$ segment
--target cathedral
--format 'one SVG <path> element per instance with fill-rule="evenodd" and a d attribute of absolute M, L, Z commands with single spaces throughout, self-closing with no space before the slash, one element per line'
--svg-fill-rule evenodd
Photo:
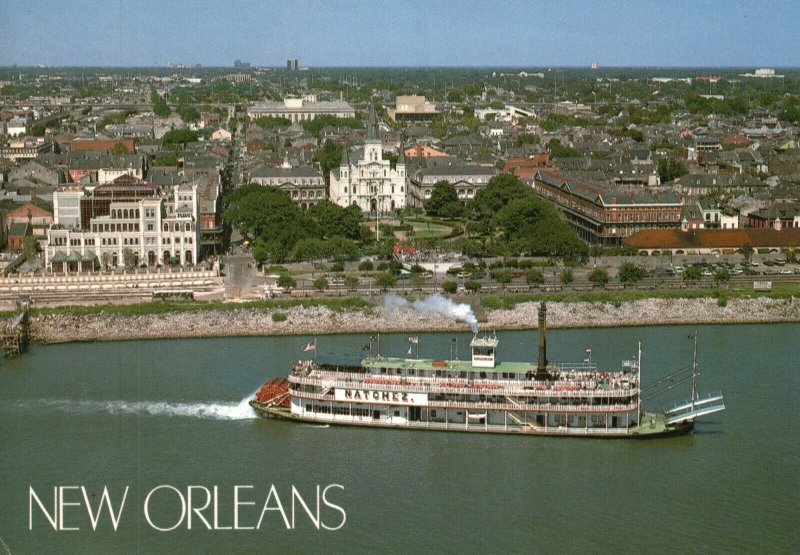
<path fill-rule="evenodd" d="M 406 168 L 404 154 L 401 147 L 396 165 L 393 169 L 389 160 L 384 160 L 382 143 L 379 137 L 374 108 L 370 115 L 364 147 L 352 151 L 345 145 L 339 168 L 331 169 L 330 180 L 330 201 L 344 207 L 357 205 L 363 212 L 382 213 L 392 212 L 405 207 L 407 183 Z"/>

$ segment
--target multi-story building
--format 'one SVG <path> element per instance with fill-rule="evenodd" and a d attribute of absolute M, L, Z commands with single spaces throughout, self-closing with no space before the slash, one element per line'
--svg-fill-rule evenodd
<path fill-rule="evenodd" d="M 56 271 L 81 271 L 89 267 L 128 265 L 188 265 L 197 262 L 200 239 L 198 187 L 195 183 L 184 183 L 163 194 L 155 184 L 142 182 L 129 176 L 123 176 L 111 183 L 107 183 L 90 190 L 80 187 L 66 187 L 54 193 L 54 224 L 49 228 L 45 257 L 47 266 Z"/>
<path fill-rule="evenodd" d="M 299 207 L 304 210 L 315 204 L 327 199 L 325 182 L 321 170 L 308 166 L 291 167 L 286 161 L 281 167 L 259 166 L 250 173 L 250 182 L 261 185 L 275 187 L 286 192 Z"/>
<path fill-rule="evenodd" d="M 408 205 L 418 208 L 424 208 L 424 201 L 430 198 L 435 184 L 440 181 L 447 181 L 455 187 L 459 200 L 465 203 L 474 198 L 477 193 L 487 186 L 489 182 L 498 172 L 495 168 L 465 163 L 452 158 L 438 158 L 436 159 L 415 159 L 413 167 L 409 162 Z"/>
<path fill-rule="evenodd" d="M 406 197 L 407 181 L 405 157 L 402 147 L 394 168 L 389 160 L 383 159 L 383 147 L 377 132 L 374 109 L 371 112 L 364 147 L 351 152 L 345 145 L 339 168 L 332 169 L 330 176 L 330 200 L 344 207 L 355 205 L 365 212 L 391 212 L 406 206 Z"/>
<path fill-rule="evenodd" d="M 301 98 L 286 98 L 281 102 L 269 101 L 257 102 L 248 108 L 247 115 L 253 119 L 264 117 L 284 118 L 294 122 L 310 121 L 321 115 L 327 115 L 339 118 L 350 118 L 355 117 L 355 109 L 347 103 L 342 101 L 317 101 L 316 95 L 308 95 Z"/>
<path fill-rule="evenodd" d="M 435 104 L 427 101 L 425 96 L 411 95 L 406 96 L 398 96 L 396 99 L 396 106 L 387 110 L 389 117 L 394 121 L 430 121 L 439 115 Z"/>
<path fill-rule="evenodd" d="M 681 227 L 683 204 L 674 192 L 658 194 L 637 190 L 635 194 L 613 189 L 606 184 L 584 180 L 553 170 L 541 170 L 533 178 L 533 188 L 537 195 L 553 202 L 565 213 L 567 220 L 584 240 L 606 246 L 619 246 L 623 238 L 641 230 L 675 228 Z"/>

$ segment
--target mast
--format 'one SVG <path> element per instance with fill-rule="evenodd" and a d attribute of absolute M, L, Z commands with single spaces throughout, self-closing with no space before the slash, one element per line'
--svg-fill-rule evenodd
<path fill-rule="evenodd" d="M 637 397 L 638 413 L 638 419 L 640 424 L 641 422 L 642 413 L 641 408 L 641 340 L 638 343 L 637 368 L 637 374 L 638 372 L 637 383 L 638 393 Z"/>
<path fill-rule="evenodd" d="M 692 375 L 692 411 L 694 410 L 697 397 L 696 381 L 697 375 L 696 369 L 697 367 L 697 332 L 695 331 L 693 335 L 694 343 L 693 352 Z"/>
<path fill-rule="evenodd" d="M 545 302 L 543 300 L 540 305 L 538 316 L 539 337 L 538 342 L 539 351 L 536 375 L 537 379 L 544 379 L 547 374 L 546 340 L 546 313 L 547 311 Z"/>

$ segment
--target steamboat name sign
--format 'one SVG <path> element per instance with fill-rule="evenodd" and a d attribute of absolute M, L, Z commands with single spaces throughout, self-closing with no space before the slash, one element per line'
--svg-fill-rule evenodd
<path fill-rule="evenodd" d="M 383 391 L 341 388 L 337 388 L 334 393 L 336 401 L 376 403 L 398 405 L 426 406 L 428 402 L 428 398 L 427 394 L 392 391 Z"/>

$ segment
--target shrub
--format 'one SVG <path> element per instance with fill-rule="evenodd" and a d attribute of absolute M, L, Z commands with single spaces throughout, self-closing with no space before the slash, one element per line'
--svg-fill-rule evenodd
<path fill-rule="evenodd" d="M 334 272 L 344 272 L 344 264 L 340 262 L 335 262 L 331 267 L 331 271 Z"/>
<path fill-rule="evenodd" d="M 561 272 L 560 280 L 563 285 L 567 285 L 571 284 L 574 280 L 572 269 L 566 268 Z"/>
<path fill-rule="evenodd" d="M 481 286 L 480 282 L 471 280 L 472 281 L 469 281 L 465 282 L 464 286 L 467 291 L 474 292 L 481 290 Z"/>
<path fill-rule="evenodd" d="M 373 263 L 370 261 L 362 261 L 358 266 L 358 270 L 364 272 L 373 271 L 374 267 Z"/>
<path fill-rule="evenodd" d="M 589 281 L 595 285 L 603 286 L 607 284 L 609 280 L 608 274 L 606 270 L 599 267 L 595 267 L 589 274 L 587 278 Z"/>
<path fill-rule="evenodd" d="M 275 322 L 282 322 L 287 320 L 288 318 L 286 314 L 281 312 L 274 312 L 271 317 L 274 323 Z"/>
<path fill-rule="evenodd" d="M 458 286 L 456 282 L 450 281 L 445 281 L 442 285 L 442 289 L 444 293 L 452 294 L 457 292 Z"/>
<path fill-rule="evenodd" d="M 526 283 L 530 285 L 536 284 L 540 284 L 544 283 L 544 277 L 543 273 L 539 270 L 529 270 L 525 275 Z"/>
<path fill-rule="evenodd" d="M 386 262 L 381 262 L 376 266 L 377 271 L 385 272 L 389 268 L 389 264 Z"/>

